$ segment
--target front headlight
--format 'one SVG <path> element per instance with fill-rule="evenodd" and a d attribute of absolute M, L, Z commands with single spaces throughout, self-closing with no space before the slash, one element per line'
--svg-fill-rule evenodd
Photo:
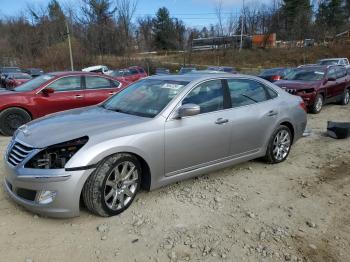
<path fill-rule="evenodd" d="M 64 168 L 67 162 L 72 158 L 74 154 L 88 142 L 88 137 L 86 136 L 77 139 L 58 144 L 50 146 L 44 149 L 34 156 L 25 166 L 27 168 L 50 169 L 59 169 Z"/>

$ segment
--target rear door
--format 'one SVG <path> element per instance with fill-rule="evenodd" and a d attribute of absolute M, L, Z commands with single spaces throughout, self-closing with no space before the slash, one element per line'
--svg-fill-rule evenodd
<path fill-rule="evenodd" d="M 85 96 L 85 103 L 87 106 L 90 105 L 94 105 L 99 103 L 105 100 L 116 93 L 120 91 L 121 84 L 120 82 L 116 80 L 112 81 L 109 79 L 101 76 L 85 76 L 84 80 Z"/>
<path fill-rule="evenodd" d="M 40 116 L 56 112 L 85 106 L 85 101 L 84 92 L 82 88 L 82 78 L 79 74 L 79 76 L 65 76 L 57 79 L 44 88 L 49 88 L 54 90 L 54 93 L 46 94 L 43 92 L 39 92 L 34 99 L 37 108 Z"/>
<path fill-rule="evenodd" d="M 345 67 L 341 66 L 336 68 L 337 78 L 337 85 L 335 90 L 334 91 L 334 96 L 339 96 L 343 95 L 344 91 L 347 86 L 347 71 Z"/>
<path fill-rule="evenodd" d="M 227 80 L 229 90 L 231 99 L 232 107 L 230 111 L 231 131 L 231 142 L 230 155 L 238 157 L 257 153 L 264 148 L 272 133 L 277 123 L 278 119 L 280 105 L 277 98 L 278 94 L 273 90 L 259 81 L 248 79 L 233 78 Z"/>

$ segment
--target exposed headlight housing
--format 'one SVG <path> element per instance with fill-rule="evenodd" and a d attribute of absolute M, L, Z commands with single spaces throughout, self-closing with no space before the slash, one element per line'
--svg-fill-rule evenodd
<path fill-rule="evenodd" d="M 34 156 L 31 160 L 27 162 L 25 166 L 26 168 L 49 169 L 60 169 L 64 168 L 67 162 L 72 158 L 74 154 L 88 142 L 88 138 L 89 137 L 85 136 L 80 138 L 62 143 L 50 146 L 44 149 Z"/>

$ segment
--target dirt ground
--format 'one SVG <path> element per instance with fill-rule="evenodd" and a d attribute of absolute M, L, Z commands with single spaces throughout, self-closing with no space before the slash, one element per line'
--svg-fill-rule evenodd
<path fill-rule="evenodd" d="M 253 161 L 166 187 L 152 192 L 141 192 L 131 207 L 120 216 L 109 218 L 100 218 L 83 210 L 80 217 L 69 219 L 52 219 L 38 216 L 28 212 L 10 200 L 1 187 L 0 194 L 0 261 L 161 261 L 328 261 L 350 261 L 350 140 L 335 140 L 324 136 L 327 120 L 350 121 L 350 106 L 329 105 L 318 115 L 309 115 L 309 126 L 313 131 L 312 135 L 299 140 L 293 148 L 288 160 L 278 165 L 267 165 L 260 161 Z M 1 158 L 9 139 L 0 136 L 0 152 Z M 1 181 L 4 176 L 2 163 L 0 167 Z"/>

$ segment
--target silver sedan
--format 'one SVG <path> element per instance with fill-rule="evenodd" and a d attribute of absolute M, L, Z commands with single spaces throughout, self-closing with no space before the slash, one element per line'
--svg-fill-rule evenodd
<path fill-rule="evenodd" d="M 286 160 L 292 146 L 302 135 L 307 122 L 305 108 L 301 98 L 291 95 L 274 85 L 259 78 L 243 75 L 219 74 L 190 74 L 186 75 L 168 75 L 151 77 L 137 82 L 99 105 L 57 113 L 34 121 L 18 129 L 9 145 L 4 159 L 6 169 L 5 188 L 12 199 L 34 212 L 54 217 L 70 217 L 79 215 L 79 205 L 81 197 L 87 208 L 96 214 L 103 216 L 117 215 L 127 209 L 133 201 L 140 187 L 150 190 L 242 162 L 263 157 L 268 163 L 275 164 Z"/>

